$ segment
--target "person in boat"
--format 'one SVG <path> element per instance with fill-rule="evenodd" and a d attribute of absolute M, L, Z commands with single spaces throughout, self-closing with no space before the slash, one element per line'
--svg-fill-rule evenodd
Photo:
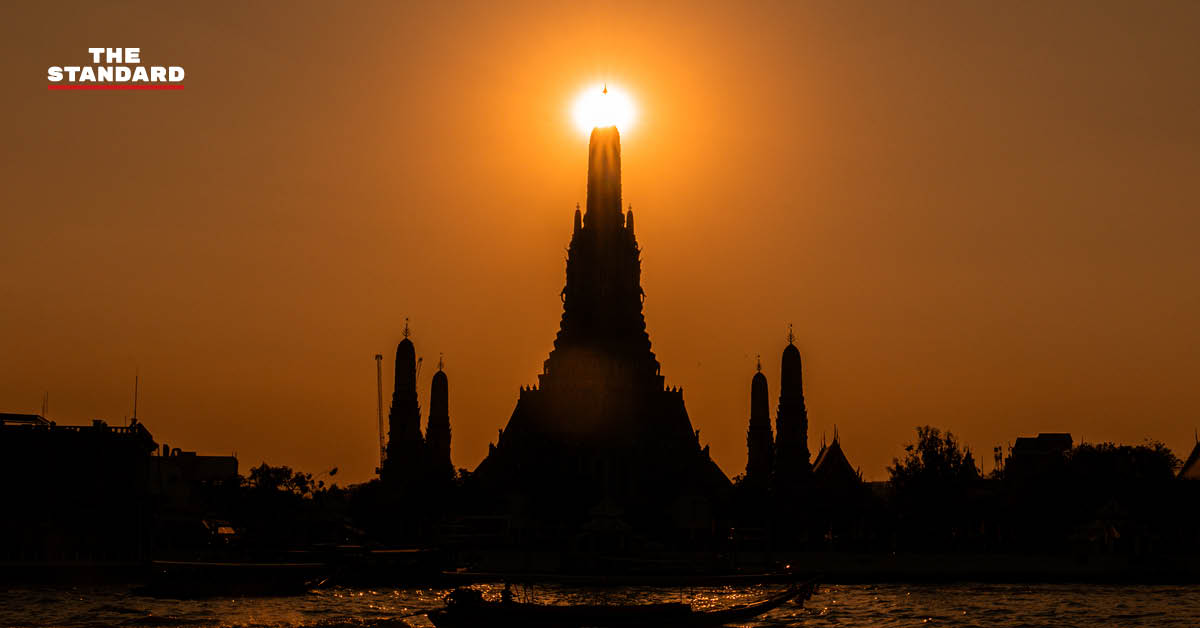
<path fill-rule="evenodd" d="M 506 582 L 503 590 L 501 594 L 501 600 L 502 604 L 506 606 L 510 606 L 513 604 L 514 598 L 510 583 Z"/>

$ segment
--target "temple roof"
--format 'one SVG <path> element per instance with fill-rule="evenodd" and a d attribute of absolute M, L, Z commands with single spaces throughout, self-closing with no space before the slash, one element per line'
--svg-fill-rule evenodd
<path fill-rule="evenodd" d="M 826 481 L 834 479 L 861 481 L 861 477 L 848 460 L 841 447 L 839 440 L 835 438 L 828 446 L 824 446 L 818 454 L 812 470 L 819 481 Z"/>

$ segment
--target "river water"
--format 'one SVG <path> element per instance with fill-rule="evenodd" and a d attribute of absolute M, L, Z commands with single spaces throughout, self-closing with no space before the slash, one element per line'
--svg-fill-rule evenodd
<path fill-rule="evenodd" d="M 1002 585 L 831 585 L 823 586 L 803 607 L 788 604 L 742 627 L 798 626 L 901 627 L 936 625 L 994 627 L 1043 626 L 1097 628 L 1103 626 L 1200 626 L 1200 586 Z M 193 601 L 164 600 L 135 596 L 125 587 L 93 587 L 68 589 L 14 588 L 0 592 L 0 626 L 277 627 L 337 627 L 432 626 L 424 616 L 405 617 L 413 612 L 439 607 L 446 589 L 335 588 L 292 597 L 228 599 Z M 695 607 L 717 607 L 758 598 L 773 589 L 741 586 L 664 592 L 650 589 L 586 590 L 551 587 L 516 589 L 518 601 L 527 595 L 540 603 L 569 603 L 577 600 L 652 601 L 691 599 Z M 498 586 L 481 586 L 488 596 L 498 596 Z"/>

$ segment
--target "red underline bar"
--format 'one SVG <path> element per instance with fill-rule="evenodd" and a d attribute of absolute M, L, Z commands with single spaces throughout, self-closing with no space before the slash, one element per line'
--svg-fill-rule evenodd
<path fill-rule="evenodd" d="M 185 85 L 153 85 L 101 84 L 92 85 L 74 84 L 48 84 L 48 90 L 60 90 L 183 90 Z"/>

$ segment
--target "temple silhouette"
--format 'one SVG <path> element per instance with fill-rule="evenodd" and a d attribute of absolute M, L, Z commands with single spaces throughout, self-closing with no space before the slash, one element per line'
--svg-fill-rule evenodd
<path fill-rule="evenodd" d="M 385 456 L 380 471 L 382 479 L 407 494 L 435 492 L 453 483 L 455 474 L 451 458 L 451 430 L 448 407 L 448 379 L 441 360 L 431 382 L 430 395 L 430 409 L 424 436 L 420 427 L 421 413 L 417 395 L 417 381 L 418 361 L 409 328 L 406 322 L 403 339 L 396 349 L 394 389 L 388 417 L 388 437 Z"/>
<path fill-rule="evenodd" d="M 534 385 L 521 388 L 513 413 L 474 472 L 453 468 L 448 376 L 440 359 L 431 380 L 424 431 L 417 387 L 421 363 L 407 322 L 395 352 L 394 382 L 378 479 L 341 488 L 332 481 L 337 467 L 318 475 L 261 463 L 241 477 L 235 456 L 206 456 L 156 443 L 135 412 L 127 425 L 59 425 L 42 415 L 0 413 L 0 467 L 15 479 L 0 521 L 0 581 L 59 580 L 142 570 L 153 559 L 209 565 L 216 559 L 257 560 L 302 557 L 346 582 L 431 582 L 448 567 L 488 572 L 673 575 L 774 568 L 784 563 L 851 577 L 1012 577 L 1012 563 L 994 556 L 1021 557 L 1019 577 L 1043 577 L 1047 564 L 1072 577 L 1126 577 L 1128 566 L 1153 579 L 1164 573 L 1199 580 L 1200 535 L 1192 523 L 1200 507 L 1200 438 L 1183 466 L 1163 444 L 1076 443 L 1067 432 L 1017 438 L 1006 460 L 997 446 L 995 468 L 987 477 L 949 432 L 923 425 L 889 469 L 889 482 L 865 482 L 834 427 L 832 440 L 810 450 L 802 355 L 790 327 L 782 352 L 773 426 L 770 383 L 760 361 L 749 379 L 749 416 L 746 422 L 746 471 L 730 480 L 714 462 L 689 417 L 681 389 L 667 385 L 646 329 L 633 210 L 622 207 L 620 133 L 613 127 L 593 129 L 589 144 L 586 209 L 575 207 L 558 334 Z M 377 355 L 378 421 L 383 415 L 382 355 Z M 926 555 L 960 557 L 957 563 L 931 567 Z"/>
<path fill-rule="evenodd" d="M 781 497 L 795 496 L 803 492 L 811 477 L 812 468 L 808 443 L 808 418 L 804 398 L 801 354 L 795 344 L 795 337 L 789 327 L 788 342 L 782 354 L 780 392 L 776 415 L 776 430 L 772 435 L 769 410 L 769 385 L 759 360 L 751 384 L 751 413 L 747 431 L 747 460 L 744 482 L 748 490 L 761 491 L 769 489 Z"/>
<path fill-rule="evenodd" d="M 769 385 L 766 377 L 762 372 L 761 360 L 759 360 L 755 374 L 752 378 L 751 389 L 751 412 L 747 434 L 747 462 L 745 472 L 745 482 L 757 488 L 763 488 L 769 483 L 774 467 L 774 441 L 771 427 L 769 409 Z"/>
<path fill-rule="evenodd" d="M 467 485 L 466 504 L 474 517 L 500 517 L 510 542 L 525 545 L 550 544 L 611 552 L 672 543 L 696 547 L 716 540 L 727 523 L 747 522 L 762 527 L 775 520 L 793 523 L 805 517 L 814 487 L 800 353 L 790 328 L 781 360 L 781 377 L 774 431 L 771 424 L 768 382 L 760 364 L 751 384 L 751 415 L 747 433 L 748 458 L 745 476 L 738 479 L 739 499 L 733 484 L 713 460 L 687 414 L 682 389 L 667 385 L 652 348 L 643 313 L 640 249 L 635 235 L 633 210 L 622 208 L 620 135 L 617 127 L 594 128 L 589 139 L 586 208 L 576 206 L 561 297 L 564 308 L 554 344 L 535 385 L 522 387 L 512 415 L 475 471 L 459 479 Z M 451 464 L 446 374 L 440 370 L 433 378 L 428 424 L 423 437 L 416 378 L 419 361 L 406 323 L 403 341 L 397 346 L 394 390 L 388 419 L 389 435 L 381 477 L 393 493 L 427 503 L 457 477 Z M 835 440 L 826 459 L 839 461 L 834 475 L 861 484 Z M 434 522 L 401 516 L 398 526 L 428 534 Z"/>
<path fill-rule="evenodd" d="M 731 484 L 710 456 L 688 416 L 681 389 L 667 386 L 650 343 L 642 310 L 644 294 L 640 284 L 640 250 L 635 236 L 633 210 L 622 210 L 620 136 L 615 127 L 593 129 L 589 144 L 586 212 L 576 208 L 567 262 L 561 325 L 536 385 L 522 388 L 512 416 L 473 475 L 479 485 L 498 498 L 495 505 L 536 538 L 577 531 L 581 526 L 636 530 L 648 533 L 685 529 L 708 533 L 716 500 Z"/>
<path fill-rule="evenodd" d="M 781 388 L 776 419 L 775 482 L 779 491 L 791 491 L 800 485 L 811 471 L 810 456 L 808 445 L 808 418 L 803 392 L 802 358 L 794 342 L 795 336 L 789 329 L 788 344 L 783 353 L 781 364 Z"/>
<path fill-rule="evenodd" d="M 716 464 L 689 418 L 682 389 L 667 385 L 650 341 L 644 316 L 640 256 L 632 207 L 623 208 L 620 134 L 616 127 L 594 128 L 589 139 L 586 208 L 576 206 L 568 251 L 559 330 L 535 385 L 522 387 L 512 414 L 476 470 L 458 475 L 451 464 L 447 380 L 440 366 L 432 381 L 428 422 L 423 436 L 417 390 L 419 362 L 407 323 L 396 351 L 395 382 L 388 420 L 388 441 L 380 475 L 386 486 L 376 509 L 394 513 L 383 525 L 407 540 L 446 535 L 501 545 L 544 546 L 610 554 L 655 548 L 715 546 L 725 541 L 730 525 L 785 543 L 803 543 L 828 532 L 830 519 L 820 511 L 837 509 L 864 489 L 861 477 L 845 457 L 837 436 L 828 447 L 823 441 L 815 466 L 810 454 L 801 355 L 790 327 L 781 357 L 778 401 L 773 431 L 768 382 L 760 361 L 752 379 L 746 472 L 732 482 Z M 447 487 L 460 486 L 454 505 L 446 503 Z M 489 520 L 499 534 L 471 528 Z"/>

